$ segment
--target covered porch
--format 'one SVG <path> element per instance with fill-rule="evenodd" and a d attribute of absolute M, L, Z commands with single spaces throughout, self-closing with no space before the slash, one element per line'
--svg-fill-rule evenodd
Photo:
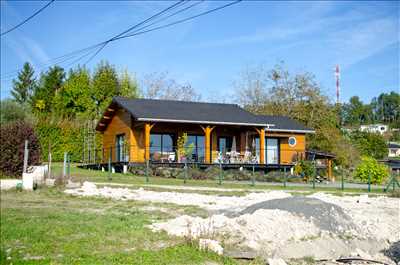
<path fill-rule="evenodd" d="M 187 163 L 236 165 L 268 165 L 272 166 L 283 165 L 291 165 L 300 157 L 304 156 L 304 136 L 294 134 L 269 132 L 268 128 L 252 126 L 234 125 L 213 125 L 155 122 L 137 122 L 132 126 L 130 135 L 122 134 L 116 135 L 115 146 L 111 147 L 112 162 L 144 163 L 148 161 L 161 164 Z M 106 153 L 103 162 L 108 162 L 108 157 Z M 181 139 L 185 139 L 183 145 Z"/>

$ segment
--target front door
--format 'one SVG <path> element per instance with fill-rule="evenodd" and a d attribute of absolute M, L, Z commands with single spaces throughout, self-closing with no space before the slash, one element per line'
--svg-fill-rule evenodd
<path fill-rule="evenodd" d="M 125 148 L 124 146 L 125 138 L 125 134 L 121 134 L 116 136 L 116 161 L 124 161 L 124 153 Z"/>
<path fill-rule="evenodd" d="M 279 164 L 279 140 L 276 138 L 266 138 L 266 163 L 269 164 Z"/>

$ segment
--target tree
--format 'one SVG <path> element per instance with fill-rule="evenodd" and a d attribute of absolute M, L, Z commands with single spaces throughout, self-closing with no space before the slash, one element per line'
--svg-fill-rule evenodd
<path fill-rule="evenodd" d="M 28 61 L 23 65 L 23 69 L 18 73 L 18 75 L 17 79 L 13 79 L 13 88 L 11 92 L 12 96 L 14 97 L 15 101 L 21 104 L 26 103 L 29 99 L 34 89 L 36 84 L 36 80 L 34 77 L 34 72 L 33 68 Z"/>
<path fill-rule="evenodd" d="M 57 114 L 62 117 L 68 117 L 73 118 L 77 116 L 77 115 L 84 116 L 94 110 L 94 103 L 91 97 L 91 92 L 90 75 L 87 69 L 79 67 L 77 70 L 70 70 L 68 77 L 62 86 L 59 92 L 54 99 L 54 108 Z"/>
<path fill-rule="evenodd" d="M 34 110 L 44 113 L 48 113 L 52 111 L 53 105 L 53 100 L 60 90 L 63 84 L 65 78 L 65 74 L 64 69 L 58 66 L 50 67 L 47 72 L 41 74 L 39 85 L 36 87 L 32 97 L 32 106 Z"/>
<path fill-rule="evenodd" d="M 376 122 L 392 123 L 396 126 L 400 127 L 400 94 L 393 91 L 389 93 L 384 93 L 380 94 L 377 98 L 373 98 L 371 103 L 374 116 Z"/>
<path fill-rule="evenodd" d="M 145 98 L 158 99 L 177 100 L 188 101 L 199 101 L 201 97 L 191 85 L 187 83 L 185 84 L 180 84 L 175 80 L 169 77 L 167 71 L 162 73 L 153 73 L 145 76 L 143 83 L 144 91 L 143 89 L 142 94 Z"/>
<path fill-rule="evenodd" d="M 31 112 L 28 105 L 26 104 L 20 104 L 14 100 L 6 99 L 7 100 L 2 100 L 0 106 L 0 124 L 2 125 L 13 122 L 18 121 L 29 121 L 29 122 L 33 121 L 33 116 L 32 118 Z"/>
<path fill-rule="evenodd" d="M 349 125 L 355 125 L 357 126 L 361 124 L 364 124 L 372 120 L 372 110 L 369 105 L 364 105 L 363 103 L 358 96 L 354 96 L 349 99 L 349 103 L 343 105 L 343 116 L 344 124 Z"/>
<path fill-rule="evenodd" d="M 307 148 L 322 150 L 337 154 L 337 162 L 346 165 L 350 165 L 352 154 L 356 152 L 350 148 L 342 148 L 349 143 L 343 136 L 340 130 L 338 111 L 329 101 L 328 97 L 323 94 L 313 75 L 307 72 L 294 74 L 290 74 L 285 68 L 283 64 L 279 64 L 269 71 L 261 66 L 251 69 L 246 69 L 240 78 L 235 84 L 240 103 L 248 110 L 258 114 L 281 115 L 290 117 L 298 121 L 311 128 L 315 129 L 316 133 L 307 135 Z"/>
<path fill-rule="evenodd" d="M 134 79 L 129 75 L 128 71 L 125 70 L 120 74 L 119 79 L 119 88 L 118 95 L 129 98 L 138 98 L 139 96 L 139 90 L 138 85 L 135 79 Z"/>
<path fill-rule="evenodd" d="M 101 115 L 103 111 L 111 101 L 113 96 L 119 95 L 119 88 L 118 77 L 116 72 L 115 67 L 106 62 L 101 61 L 97 67 L 94 73 L 92 83 L 92 91 L 91 96 L 93 100 L 95 105 L 95 109 L 94 116 L 97 117 Z"/>
<path fill-rule="evenodd" d="M 385 140 L 382 135 L 375 133 L 364 132 L 358 131 L 354 131 L 356 132 L 351 133 L 350 137 L 351 141 L 357 148 L 360 151 L 361 155 L 372 157 L 376 159 L 380 159 L 384 158 L 387 154 L 387 145 Z"/>

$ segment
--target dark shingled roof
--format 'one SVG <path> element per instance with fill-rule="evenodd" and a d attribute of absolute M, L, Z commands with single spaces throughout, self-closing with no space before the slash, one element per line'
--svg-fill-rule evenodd
<path fill-rule="evenodd" d="M 138 120 L 149 121 L 170 121 L 212 124 L 233 124 L 255 126 L 262 126 L 266 124 L 258 116 L 246 111 L 237 105 L 235 104 L 207 103 L 182 101 L 168 100 L 142 99 L 128 99 L 120 97 L 114 97 L 113 102 L 129 111 L 134 118 Z"/>
<path fill-rule="evenodd" d="M 121 97 L 114 97 L 110 106 L 111 110 L 117 106 L 124 109 L 130 113 L 134 119 L 139 121 L 162 122 L 196 123 L 203 124 L 219 124 L 268 127 L 273 131 L 296 131 L 313 132 L 299 123 L 286 117 L 280 116 L 273 116 L 255 115 L 243 109 L 235 104 L 209 103 L 168 100 L 142 99 L 129 99 Z M 111 120 L 103 117 L 100 121 L 96 129 L 101 131 L 105 130 L 107 123 Z M 108 109 L 103 116 L 110 116 L 111 113 Z"/>
<path fill-rule="evenodd" d="M 400 148 L 400 143 L 393 142 L 389 142 L 388 147 L 391 148 L 395 149 L 396 148 Z"/>
<path fill-rule="evenodd" d="M 314 130 L 305 126 L 299 122 L 290 118 L 285 116 L 269 115 L 257 115 L 267 124 L 273 124 L 276 126 L 270 126 L 269 129 L 271 131 L 299 131 L 314 132 Z"/>

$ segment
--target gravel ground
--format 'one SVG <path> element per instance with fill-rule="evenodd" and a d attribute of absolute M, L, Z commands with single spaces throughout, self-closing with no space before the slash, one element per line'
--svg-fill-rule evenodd
<path fill-rule="evenodd" d="M 313 222 L 318 227 L 323 230 L 338 234 L 347 231 L 356 230 L 357 228 L 353 223 L 350 216 L 348 216 L 340 206 L 317 199 L 300 196 L 278 199 L 257 203 L 248 207 L 235 215 L 239 216 L 245 214 L 252 214 L 256 211 L 262 209 L 276 209 L 286 211 L 296 215 L 302 216 Z"/>
<path fill-rule="evenodd" d="M 166 192 L 147 191 L 143 189 L 112 188 L 108 187 L 98 188 L 92 183 L 84 183 L 83 187 L 76 189 L 67 189 L 66 193 L 78 196 L 99 196 L 122 200 L 134 200 L 171 203 L 182 205 L 194 205 L 208 210 L 212 216 L 205 218 L 183 215 L 165 222 L 154 223 L 149 227 L 155 231 L 165 231 L 171 235 L 189 237 L 194 239 L 207 238 L 220 241 L 225 247 L 227 252 L 231 250 L 248 252 L 266 258 L 276 256 L 286 259 L 300 259 L 308 256 L 312 256 L 317 259 L 334 259 L 344 256 L 350 256 L 355 250 L 371 258 L 393 264 L 383 253 L 392 258 L 397 255 L 400 238 L 400 200 L 381 196 L 377 197 L 359 196 L 336 196 L 324 193 L 318 193 L 308 196 L 294 196 L 282 191 L 270 191 L 254 193 L 250 193 L 245 196 L 229 196 L 207 195 L 192 193 Z"/>

